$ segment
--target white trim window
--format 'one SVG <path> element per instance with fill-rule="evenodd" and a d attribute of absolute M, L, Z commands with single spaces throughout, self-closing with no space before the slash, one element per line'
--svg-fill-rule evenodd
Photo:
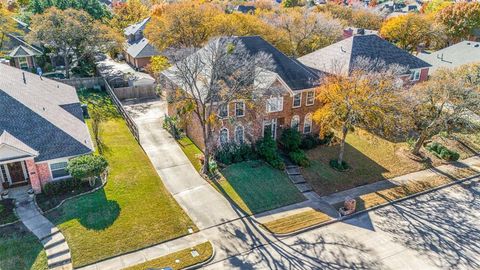
<path fill-rule="evenodd" d="M 67 161 L 63 161 L 61 162 L 51 163 L 49 164 L 51 172 L 52 178 L 55 179 L 61 178 L 69 176 L 69 174 L 67 170 L 66 170 L 68 163 Z"/>
<path fill-rule="evenodd" d="M 291 128 L 298 130 L 299 130 L 300 124 L 300 117 L 298 115 L 294 115 L 291 120 Z"/>
<path fill-rule="evenodd" d="M 244 127 L 239 125 L 235 129 L 235 139 L 236 143 L 241 144 L 245 143 L 244 142 Z"/>
<path fill-rule="evenodd" d="M 245 116 L 245 103 L 242 101 L 237 101 L 239 102 L 235 102 L 235 116 L 237 117 L 241 117 Z"/>
<path fill-rule="evenodd" d="M 311 133 L 312 129 L 312 117 L 311 113 L 310 113 L 306 115 L 304 121 L 303 133 L 307 134 L 310 133 Z"/>
<path fill-rule="evenodd" d="M 220 144 L 223 145 L 227 144 L 229 140 L 229 130 L 226 128 L 222 128 L 220 131 L 220 137 L 219 135 Z"/>
<path fill-rule="evenodd" d="M 308 93 L 307 91 L 306 100 L 306 106 L 310 106 L 314 105 L 315 97 L 315 91 L 309 91 Z"/>
<path fill-rule="evenodd" d="M 270 97 L 267 101 L 267 112 L 270 113 L 283 111 L 283 97 L 281 96 L 279 97 Z"/>
<path fill-rule="evenodd" d="M 270 133 L 272 138 L 276 139 L 277 123 L 277 119 L 272 119 L 270 120 L 264 120 L 263 125 L 263 131 L 262 131 L 264 138 L 267 134 L 267 129 Z"/>
<path fill-rule="evenodd" d="M 412 81 L 418 81 L 420 78 L 421 72 L 422 71 L 417 69 L 415 70 L 411 70 L 410 79 Z"/>
<path fill-rule="evenodd" d="M 293 106 L 291 107 L 296 108 L 301 107 L 302 93 L 296 93 L 295 95 L 294 93 L 293 100 Z"/>
<path fill-rule="evenodd" d="M 228 103 L 224 103 L 226 104 L 221 104 L 218 109 L 218 116 L 221 118 L 227 118 L 229 115 L 229 110 L 228 110 L 229 108 Z"/>

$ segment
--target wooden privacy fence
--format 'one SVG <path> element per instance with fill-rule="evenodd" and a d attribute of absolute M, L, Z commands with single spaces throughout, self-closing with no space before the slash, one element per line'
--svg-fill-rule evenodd
<path fill-rule="evenodd" d="M 118 99 L 123 100 L 127 99 L 146 98 L 153 98 L 157 97 L 157 94 L 155 88 L 156 88 L 156 84 L 150 84 L 148 85 L 143 85 L 133 86 L 127 87 L 113 88 L 113 90 L 118 98 Z"/>
<path fill-rule="evenodd" d="M 111 97 L 117 109 L 126 121 L 127 125 L 138 143 L 140 143 L 140 136 L 138 127 L 131 117 L 127 112 L 122 105 L 122 104 L 118 97 L 116 96 L 114 91 L 106 81 L 104 79 L 104 82 L 105 88 L 107 92 Z"/>

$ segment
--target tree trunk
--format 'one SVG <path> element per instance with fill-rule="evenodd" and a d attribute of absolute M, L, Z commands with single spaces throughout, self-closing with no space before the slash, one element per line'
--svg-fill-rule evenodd
<path fill-rule="evenodd" d="M 338 158 L 337 163 L 339 166 L 340 167 L 342 167 L 343 163 L 343 159 L 344 155 L 345 145 L 346 138 L 348 131 L 348 129 L 345 123 L 342 128 L 342 137 L 340 145 L 340 150 Z"/>
<path fill-rule="evenodd" d="M 65 75 L 68 80 L 70 77 L 70 66 L 69 62 L 68 55 L 66 52 L 63 57 L 64 61 L 65 69 Z"/>
<path fill-rule="evenodd" d="M 418 155 L 420 154 L 420 150 L 424 143 L 428 137 L 425 131 L 419 136 L 419 137 L 415 143 L 413 150 L 412 148 L 412 152 L 414 155 Z"/>

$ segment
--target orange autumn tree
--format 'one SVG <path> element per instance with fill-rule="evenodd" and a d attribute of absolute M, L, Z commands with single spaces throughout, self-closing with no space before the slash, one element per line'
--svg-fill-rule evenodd
<path fill-rule="evenodd" d="M 450 37 L 452 42 L 457 42 L 463 39 L 468 38 L 472 36 L 474 30 L 480 28 L 480 2 L 463 2 L 461 3 L 456 3 L 448 6 L 439 11 L 436 16 L 437 20 L 445 26 L 447 35 Z"/>
<path fill-rule="evenodd" d="M 340 71 L 335 75 L 327 76 L 317 90 L 318 94 L 317 99 L 324 105 L 315 112 L 313 118 L 321 127 L 321 137 L 332 130 L 339 132 L 340 147 L 338 159 L 331 162 L 331 166 L 343 170 L 348 166 L 344 160 L 346 138 L 348 133 L 356 127 L 360 127 L 386 134 L 390 133 L 405 125 L 399 125 L 399 118 L 402 99 L 400 95 L 402 82 L 399 76 L 405 72 L 405 68 L 395 65 L 387 65 L 381 61 L 375 61 L 365 58 L 357 58 L 348 76 L 340 75 Z"/>

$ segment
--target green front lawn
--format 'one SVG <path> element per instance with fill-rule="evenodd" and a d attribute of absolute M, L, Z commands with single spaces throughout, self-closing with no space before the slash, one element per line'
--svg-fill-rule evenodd
<path fill-rule="evenodd" d="M 197 231 L 195 226 L 166 189 L 148 158 L 136 141 L 126 125 L 125 121 L 117 114 L 107 95 L 99 92 L 82 92 L 81 96 L 82 102 L 88 102 L 90 112 L 95 107 L 100 109 L 103 115 L 108 115 L 108 120 L 102 123 L 100 135 L 102 139 L 104 154 L 109 163 L 109 173 L 107 185 L 98 191 L 68 201 L 59 208 L 48 214 L 48 218 L 59 227 L 66 237 L 71 250 L 74 266 L 77 267 L 95 262 L 110 257 L 179 237 L 187 234 L 189 226 Z"/>
<path fill-rule="evenodd" d="M 221 171 L 225 179 L 214 183 L 219 186 L 218 188 L 226 193 L 235 201 L 241 200 L 240 206 L 247 214 L 255 214 L 267 211 L 284 206 L 300 202 L 306 200 L 303 196 L 291 182 L 285 172 L 279 170 L 274 168 L 262 161 L 248 161 L 231 165 Z"/>
<path fill-rule="evenodd" d="M 313 187 L 318 194 L 325 195 L 355 187 L 361 185 L 371 183 L 440 165 L 447 163 L 424 150 L 424 155 L 430 159 L 426 162 L 422 162 L 412 159 L 408 149 L 407 143 L 395 143 L 381 138 L 365 131 L 358 129 L 354 132 L 347 135 L 344 159 L 351 168 L 345 172 L 340 172 L 330 167 L 329 161 L 333 159 L 337 159 L 339 150 L 339 144 L 335 144 L 331 146 L 320 146 L 312 150 L 307 151 L 307 155 L 311 161 L 311 166 L 307 168 L 302 168 L 302 174 Z M 434 139 L 451 149 L 460 153 L 461 159 L 466 158 L 475 154 L 454 140 L 438 137 Z"/>
<path fill-rule="evenodd" d="M 18 219 L 14 212 L 15 205 L 13 199 L 6 199 L 0 201 L 0 225 L 10 223 L 18 220 Z"/>
<path fill-rule="evenodd" d="M 240 208 L 246 213 L 250 215 L 259 213 L 306 200 L 303 196 L 290 181 L 284 172 L 273 168 L 263 161 L 248 161 L 231 165 L 221 171 L 219 179 L 212 181 L 212 185 L 218 190 L 230 198 Z M 187 157 L 198 171 L 201 169 L 201 164 L 197 157 L 203 153 L 187 136 L 177 141 Z"/>
<path fill-rule="evenodd" d="M 42 245 L 37 238 L 20 223 L 15 224 L 0 228 L 0 270 L 19 270 L 26 269 L 39 270 L 48 269 L 47 264 L 47 257 Z"/>

